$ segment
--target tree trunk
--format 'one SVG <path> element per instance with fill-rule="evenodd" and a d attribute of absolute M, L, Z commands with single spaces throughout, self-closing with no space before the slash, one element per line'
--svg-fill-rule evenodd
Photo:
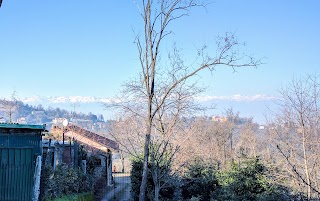
<path fill-rule="evenodd" d="M 305 122 L 303 118 L 303 115 L 300 111 L 300 118 L 302 129 L 302 142 L 303 150 L 304 166 L 306 178 L 307 186 L 307 197 L 309 201 L 311 197 L 311 184 L 309 170 L 308 162 L 307 151 L 307 147 L 306 143 L 307 139 L 306 132 Z"/>
<path fill-rule="evenodd" d="M 146 89 L 148 92 L 148 119 L 147 130 L 145 138 L 144 153 L 144 158 L 143 171 L 142 178 L 139 195 L 139 201 L 145 201 L 145 194 L 147 183 L 148 168 L 149 152 L 150 139 L 153 120 L 152 107 L 152 103 L 154 96 L 155 76 L 156 55 L 155 58 L 151 56 L 151 65 L 150 63 L 151 75 L 146 76 L 145 79 L 145 84 Z M 149 0 L 147 4 L 147 7 L 150 13 L 150 0 Z M 149 34 L 146 35 L 146 38 L 151 39 L 147 36 L 151 36 L 150 31 L 149 30 Z M 152 53 L 152 46 L 151 48 L 150 47 Z"/>
<path fill-rule="evenodd" d="M 226 147 L 225 142 L 223 146 L 224 158 L 224 166 L 226 166 L 227 160 Z"/>
<path fill-rule="evenodd" d="M 144 150 L 144 154 L 143 169 L 142 179 L 140 189 L 139 197 L 139 201 L 145 201 L 145 194 L 147 183 L 148 167 L 149 149 L 150 137 L 151 129 L 151 125 L 148 129 L 148 134 L 146 134 Z"/>
<path fill-rule="evenodd" d="M 124 164 L 125 166 L 124 162 L 124 158 L 123 155 L 121 160 L 122 162 L 122 172 L 123 174 L 125 170 L 124 169 Z"/>
<path fill-rule="evenodd" d="M 231 161 L 234 162 L 234 155 L 233 140 L 233 134 L 231 131 L 230 138 L 230 147 L 231 155 L 230 153 L 231 157 Z"/>
<path fill-rule="evenodd" d="M 160 187 L 158 182 L 155 182 L 155 188 L 154 191 L 155 189 L 154 197 L 155 195 L 154 200 L 155 201 L 159 201 L 159 199 Z"/>
<path fill-rule="evenodd" d="M 306 150 L 306 139 L 305 132 L 303 129 L 303 150 L 304 162 L 304 166 L 306 178 L 307 184 L 308 184 L 307 189 L 307 195 L 309 201 L 311 197 L 311 184 L 309 172 L 308 161 Z"/>
<path fill-rule="evenodd" d="M 159 201 L 160 185 L 158 175 L 159 166 L 154 164 L 153 165 L 152 172 L 154 187 L 154 201 Z"/>

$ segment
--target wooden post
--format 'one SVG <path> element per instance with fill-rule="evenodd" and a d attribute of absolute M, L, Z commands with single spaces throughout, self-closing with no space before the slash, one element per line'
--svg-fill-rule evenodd
<path fill-rule="evenodd" d="M 106 174 L 107 178 L 107 184 L 108 186 L 112 186 L 113 185 L 112 170 L 112 159 L 111 155 L 112 157 L 111 151 L 108 151 L 106 159 L 107 159 L 106 162 L 106 168 L 107 176 Z"/>
<path fill-rule="evenodd" d="M 39 196 L 40 192 L 40 181 L 41 169 L 42 157 L 41 155 L 37 156 L 36 163 L 36 164 L 34 176 L 34 182 L 33 199 L 31 200 L 35 201 L 38 201 Z"/>
<path fill-rule="evenodd" d="M 82 160 L 82 163 L 81 168 L 84 175 L 86 175 L 86 160 Z"/>
<path fill-rule="evenodd" d="M 63 150 L 64 147 L 60 146 L 61 145 L 57 142 L 53 145 L 55 145 L 54 157 L 54 161 L 53 168 L 55 172 L 57 166 L 62 162 L 62 158 Z"/>
<path fill-rule="evenodd" d="M 79 145 L 75 139 L 73 139 L 73 144 L 74 148 L 73 146 L 74 150 L 73 148 L 74 152 L 73 150 L 74 154 L 73 152 L 74 156 L 74 169 L 77 169 L 79 166 Z"/>

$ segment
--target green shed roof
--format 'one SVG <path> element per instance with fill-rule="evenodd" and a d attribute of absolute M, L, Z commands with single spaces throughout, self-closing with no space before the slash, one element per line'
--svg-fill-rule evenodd
<path fill-rule="evenodd" d="M 45 125 L 32 125 L 24 124 L 8 123 L 0 123 L 0 128 L 7 129 L 24 129 L 41 130 L 45 130 Z"/>

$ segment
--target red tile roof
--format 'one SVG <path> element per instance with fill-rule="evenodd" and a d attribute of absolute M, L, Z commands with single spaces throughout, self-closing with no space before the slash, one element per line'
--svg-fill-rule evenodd
<path fill-rule="evenodd" d="M 92 132 L 75 125 L 71 124 L 70 124 L 64 129 L 69 132 L 64 134 L 66 134 L 70 137 L 72 137 L 68 135 L 73 135 L 72 138 L 73 136 L 76 140 L 83 141 L 83 143 L 87 143 L 89 145 L 93 146 L 98 149 L 103 150 L 103 147 L 115 150 L 119 150 L 119 144 L 116 142 L 112 140 Z M 73 132 L 73 134 L 69 133 L 72 132 Z"/>

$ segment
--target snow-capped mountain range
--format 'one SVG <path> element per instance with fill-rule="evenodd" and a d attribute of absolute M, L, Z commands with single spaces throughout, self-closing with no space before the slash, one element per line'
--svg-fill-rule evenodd
<path fill-rule="evenodd" d="M 199 103 L 208 106 L 214 106 L 215 109 L 207 112 L 206 115 L 222 115 L 227 109 L 231 108 L 235 111 L 240 112 L 240 115 L 244 117 L 253 117 L 255 122 L 261 123 L 265 123 L 265 116 L 268 112 L 267 105 L 269 109 L 275 107 L 275 101 L 280 99 L 274 96 L 259 94 L 250 96 L 248 95 L 239 95 L 225 96 L 199 96 L 195 98 Z M 27 104 L 34 105 L 36 106 L 40 104 L 45 108 L 50 107 L 59 107 L 67 110 L 87 113 L 91 112 L 97 114 L 103 114 L 106 119 L 111 119 L 115 116 L 111 111 L 106 109 L 106 105 L 114 101 L 121 101 L 113 98 L 104 97 L 82 96 L 33 96 L 18 99 Z"/>
<path fill-rule="evenodd" d="M 43 103 L 110 103 L 112 99 L 110 98 L 101 98 L 89 96 L 45 96 L 34 96 L 30 97 L 27 97 L 18 99 L 25 103 L 36 103 L 34 102 Z"/>
<path fill-rule="evenodd" d="M 33 96 L 31 97 L 27 97 L 18 99 L 25 103 L 40 103 L 38 104 L 47 103 L 55 103 L 53 104 L 62 103 L 80 103 L 78 104 L 85 103 L 111 103 L 112 101 L 116 101 L 115 99 L 89 96 L 37 96 Z M 198 96 L 194 98 L 201 103 L 201 102 L 214 101 L 234 101 L 241 102 L 262 101 L 268 101 L 277 100 L 278 98 L 273 96 L 265 95 L 258 94 L 258 95 L 249 96 L 237 94 L 238 95 L 228 96 Z"/>

